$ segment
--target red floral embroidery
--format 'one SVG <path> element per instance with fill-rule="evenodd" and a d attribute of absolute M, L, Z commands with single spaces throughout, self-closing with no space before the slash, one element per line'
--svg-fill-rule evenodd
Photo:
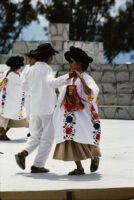
<path fill-rule="evenodd" d="M 92 112 L 93 111 L 95 111 L 95 109 L 93 105 L 91 107 Z"/>
<path fill-rule="evenodd" d="M 2 89 L 2 91 L 0 92 L 2 92 L 1 105 L 1 112 L 0 110 L 2 116 L 4 113 L 4 108 L 6 100 L 6 94 L 7 96 L 6 89 L 7 85 L 8 81 L 7 81 Z"/>
<path fill-rule="evenodd" d="M 66 128 L 66 134 L 70 135 L 72 131 L 72 129 L 70 128 Z"/>
<path fill-rule="evenodd" d="M 100 140 L 100 134 L 96 134 L 96 140 Z"/>
<path fill-rule="evenodd" d="M 90 108 L 89 106 L 91 113 L 93 126 L 94 128 L 93 134 L 94 144 L 99 145 L 101 132 L 100 122 L 98 113 L 97 113 L 95 108 L 93 104 L 93 100 L 92 96 L 89 96 L 87 97 L 89 102 Z M 99 103 L 97 101 L 94 103 Z"/>
<path fill-rule="evenodd" d="M 92 117 L 96 120 L 99 118 L 98 113 L 94 113 Z"/>
<path fill-rule="evenodd" d="M 63 138 L 65 140 L 73 140 L 73 138 L 75 134 L 75 127 L 74 127 L 76 123 L 75 111 L 74 110 L 70 112 L 68 112 L 65 110 L 63 122 L 64 122 L 63 131 L 63 135 L 64 133 Z"/>
<path fill-rule="evenodd" d="M 3 102 L 1 104 L 3 107 L 5 103 Z"/>

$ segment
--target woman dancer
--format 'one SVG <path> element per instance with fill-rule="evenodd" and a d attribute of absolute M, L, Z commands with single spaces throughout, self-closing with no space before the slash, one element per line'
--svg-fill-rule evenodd
<path fill-rule="evenodd" d="M 67 174 L 70 175 L 79 175 L 84 174 L 84 169 L 82 165 L 81 161 L 86 159 L 91 158 L 91 162 L 90 171 L 94 172 L 98 169 L 99 163 L 99 158 L 101 155 L 99 147 L 100 136 L 101 132 L 100 127 L 100 123 L 98 113 L 97 97 L 98 95 L 99 89 L 92 77 L 85 72 L 88 67 L 89 63 L 90 63 L 94 60 L 85 53 L 82 49 L 71 46 L 69 51 L 65 52 L 65 58 L 70 64 L 71 72 L 74 72 L 74 77 L 68 80 L 68 84 L 63 86 L 60 90 L 60 94 L 58 100 L 57 106 L 55 110 L 53 118 L 56 137 L 56 143 L 57 143 L 54 154 L 53 158 L 55 159 L 67 161 L 75 161 L 77 168 Z"/>

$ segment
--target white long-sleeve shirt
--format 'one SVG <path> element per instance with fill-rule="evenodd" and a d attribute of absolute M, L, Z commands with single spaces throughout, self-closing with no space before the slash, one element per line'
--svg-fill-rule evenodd
<path fill-rule="evenodd" d="M 24 105 L 26 112 L 29 117 L 30 114 L 30 96 L 28 91 L 25 91 L 25 100 Z M 20 76 L 21 78 L 21 80 L 23 80 L 27 78 L 27 75 L 30 68 L 30 65 L 29 64 L 25 66 Z"/>
<path fill-rule="evenodd" d="M 62 76 L 57 78 L 54 77 L 53 72 L 51 68 L 47 63 L 43 62 L 36 62 L 30 69 L 25 79 L 22 79 L 23 88 L 24 90 L 29 92 L 30 96 L 30 114 L 33 115 L 41 115 L 52 114 L 54 110 L 57 100 L 55 89 L 56 88 L 64 84 L 67 78 L 69 77 L 68 74 Z"/>

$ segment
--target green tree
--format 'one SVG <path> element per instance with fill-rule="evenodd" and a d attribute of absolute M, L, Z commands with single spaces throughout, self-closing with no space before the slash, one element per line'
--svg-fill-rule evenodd
<path fill-rule="evenodd" d="M 134 7 L 134 3 L 129 0 L 126 4 L 126 10 L 120 9 L 118 14 L 114 17 L 111 16 L 111 10 L 115 5 L 115 0 L 63 0 L 65 1 L 59 0 L 52 0 L 51 3 L 43 5 L 44 4 L 38 3 L 37 10 L 49 20 L 47 21 L 58 23 L 70 23 L 70 40 L 91 41 L 99 41 L 104 43 L 104 50 L 105 56 L 110 64 L 116 56 L 121 52 L 128 52 L 134 48 L 134 17 L 133 13 Z"/>
<path fill-rule="evenodd" d="M 50 22 L 57 23 L 69 23 L 70 25 L 70 39 L 73 40 L 85 40 L 92 41 L 96 39 L 96 36 L 98 32 L 98 28 L 101 24 L 102 19 L 106 17 L 110 12 L 111 7 L 115 4 L 115 0 L 67 0 L 61 1 L 63 0 L 52 0 L 50 4 L 45 4 L 45 6 L 39 2 L 38 5 L 38 9 L 40 13 L 45 15 L 45 16 Z"/>
<path fill-rule="evenodd" d="M 98 41 L 103 41 L 104 45 L 105 56 L 106 56 L 109 62 L 113 62 L 111 61 L 121 52 L 129 52 L 132 50 L 134 50 L 134 2 L 132 1 L 127 1 L 126 4 L 126 8 L 124 9 L 119 9 L 119 13 L 118 15 L 114 17 L 108 16 L 102 26 L 100 28 L 99 34 L 100 33 Z"/>
<path fill-rule="evenodd" d="M 23 1 L 16 4 L 12 3 L 8 0 L 1 0 L 0 3 L 0 53 L 7 54 L 12 48 L 13 43 L 19 36 L 23 28 L 29 25 L 33 20 L 37 20 L 37 14 L 36 10 L 32 7 L 31 2 L 31 0 L 23 0 Z"/>

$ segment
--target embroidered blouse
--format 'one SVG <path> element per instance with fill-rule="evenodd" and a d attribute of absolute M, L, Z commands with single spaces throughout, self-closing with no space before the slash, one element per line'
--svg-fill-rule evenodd
<path fill-rule="evenodd" d="M 20 120 L 26 117 L 26 114 L 24 109 L 25 93 L 22 89 L 22 85 L 21 80 L 18 74 L 14 73 L 15 72 L 10 72 L 7 77 L 7 83 L 3 86 L 5 87 L 0 88 L 0 116 L 4 117 L 9 119 Z M 3 79 L 6 75 L 6 71 L 3 76 Z"/>
<path fill-rule="evenodd" d="M 99 89 L 92 77 L 87 74 L 88 73 L 83 73 L 82 75 L 85 81 L 91 90 L 91 95 L 87 96 L 84 92 L 82 84 L 79 78 L 75 81 L 75 86 L 78 94 L 85 108 L 81 109 L 76 109 L 72 110 L 68 106 L 66 110 L 65 107 L 61 105 L 65 96 L 67 86 L 63 86 L 60 90 L 60 94 L 58 99 L 57 106 L 54 112 L 53 119 L 54 126 L 55 130 L 55 135 L 56 143 L 60 143 L 66 140 L 72 140 L 76 142 L 95 145 L 99 145 L 101 130 L 100 126 L 100 122 L 98 112 L 98 103 L 97 98 L 99 90 Z M 72 78 L 71 80 L 68 84 L 68 85 L 72 85 Z"/>

